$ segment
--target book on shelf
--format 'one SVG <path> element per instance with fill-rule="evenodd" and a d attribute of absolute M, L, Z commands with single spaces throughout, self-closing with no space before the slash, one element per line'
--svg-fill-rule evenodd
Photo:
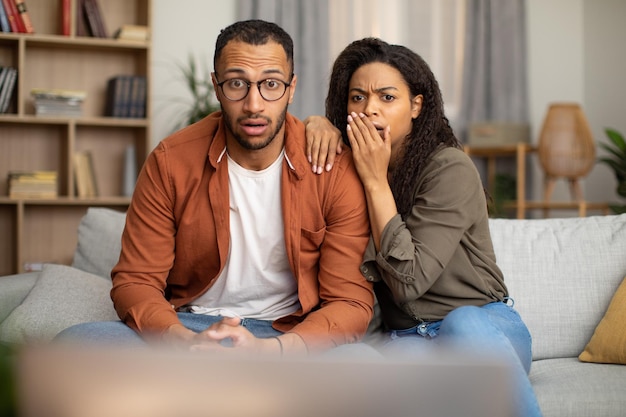
<path fill-rule="evenodd" d="M 76 28 L 75 28 L 77 36 L 90 36 L 87 26 L 84 10 L 84 4 L 85 0 L 76 0 L 77 4 L 76 20 L 75 25 L 76 23 Z"/>
<path fill-rule="evenodd" d="M 112 117 L 126 117 L 126 109 L 130 98 L 131 88 L 131 76 L 123 75 L 119 75 L 110 78 L 107 82 L 105 109 L 105 116 Z"/>
<path fill-rule="evenodd" d="M 0 0 L 0 31 L 6 33 L 11 32 L 11 28 L 8 19 L 4 6 L 3 2 Z"/>
<path fill-rule="evenodd" d="M 0 65 L 0 91 L 2 90 L 2 86 L 6 78 L 9 71 L 9 67 L 1 67 Z"/>
<path fill-rule="evenodd" d="M 8 20 L 11 31 L 15 33 L 25 32 L 25 28 L 17 10 L 14 0 L 1 0 L 4 7 L 3 7 Z"/>
<path fill-rule="evenodd" d="M 146 77 L 140 76 L 134 76 L 131 83 L 131 94 L 129 106 L 129 117 L 134 118 L 145 118 L 146 89 L 147 82 Z"/>
<path fill-rule="evenodd" d="M 107 38 L 108 34 L 102 13 L 100 7 L 98 0 L 82 0 L 83 6 L 83 11 L 85 18 L 86 26 L 89 33 L 92 37 Z"/>
<path fill-rule="evenodd" d="M 96 181 L 92 153 L 88 150 L 74 152 L 73 163 L 76 193 L 77 196 L 81 198 L 93 198 L 98 196 L 97 182 Z"/>
<path fill-rule="evenodd" d="M 24 27 L 24 33 L 34 33 L 34 29 L 31 18 L 24 0 L 14 0 L 18 14 L 19 15 Z"/>
<path fill-rule="evenodd" d="M 145 117 L 146 96 L 146 77 L 142 76 L 124 75 L 119 75 L 111 78 L 107 81 L 107 87 L 105 109 L 105 116 L 111 117 L 130 118 L 141 118 Z"/>
<path fill-rule="evenodd" d="M 114 39 L 133 41 L 146 41 L 150 38 L 149 28 L 144 25 L 137 25 L 125 24 L 120 27 L 114 34 Z"/>
<path fill-rule="evenodd" d="M 61 34 L 65 36 L 70 36 L 71 32 L 72 17 L 71 12 L 71 0 L 61 0 L 60 6 L 61 10 Z"/>
<path fill-rule="evenodd" d="M 12 67 L 0 67 L 0 79 L 3 79 L 0 83 L 0 115 L 8 112 L 14 93 L 16 89 L 18 72 L 16 68 Z"/>
<path fill-rule="evenodd" d="M 60 116 L 79 117 L 83 115 L 83 103 L 86 97 L 86 92 L 81 90 L 48 89 L 35 88 L 31 90 L 31 94 L 34 98 L 35 114 L 38 116 Z"/>
<path fill-rule="evenodd" d="M 57 198 L 58 194 L 58 176 L 56 171 L 49 171 L 42 170 L 38 171 L 10 171 L 8 175 L 8 181 L 9 197 L 15 199 L 40 198 Z"/>

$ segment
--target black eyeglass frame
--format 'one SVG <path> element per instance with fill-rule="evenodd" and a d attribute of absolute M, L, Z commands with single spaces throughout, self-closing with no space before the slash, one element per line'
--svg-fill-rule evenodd
<path fill-rule="evenodd" d="M 265 101 L 272 102 L 277 101 L 283 98 L 287 90 L 292 84 L 293 78 L 293 73 L 291 76 L 291 80 L 288 82 L 275 78 L 268 78 L 258 81 L 254 82 L 248 81 L 244 79 L 236 77 L 230 78 L 217 83 L 217 85 L 220 89 L 223 95 L 230 101 L 237 102 L 245 99 L 248 95 L 252 84 L 256 84 L 258 90 L 260 95 Z M 247 87 L 246 94 L 242 98 L 238 99 L 232 99 L 224 92 L 223 85 L 228 82 L 234 80 L 238 80 L 243 82 Z M 261 90 L 261 85 L 269 80 L 282 83 L 285 87 L 283 92 L 280 97 L 270 100 L 266 98 L 263 94 Z"/>

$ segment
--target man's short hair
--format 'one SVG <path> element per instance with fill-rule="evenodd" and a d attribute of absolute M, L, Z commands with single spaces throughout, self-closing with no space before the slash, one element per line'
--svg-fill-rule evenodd
<path fill-rule="evenodd" d="M 219 59 L 222 51 L 229 41 L 233 40 L 242 42 L 253 45 L 264 45 L 270 41 L 274 41 L 282 46 L 286 54 L 287 59 L 291 66 L 292 74 L 294 70 L 293 51 L 293 41 L 290 35 L 279 26 L 274 23 L 256 19 L 240 21 L 222 29 L 216 41 L 214 57 L 214 68 L 217 68 L 217 62 Z"/>

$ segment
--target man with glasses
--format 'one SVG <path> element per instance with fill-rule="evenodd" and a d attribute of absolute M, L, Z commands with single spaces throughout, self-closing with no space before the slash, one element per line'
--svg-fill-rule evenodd
<path fill-rule="evenodd" d="M 373 291 L 358 269 L 369 237 L 369 225 L 363 189 L 348 151 L 338 155 L 333 171 L 321 176 L 313 173 L 305 155 L 305 125 L 287 112 L 298 84 L 293 65 L 293 45 L 290 36 L 274 23 L 253 20 L 238 22 L 224 29 L 216 40 L 213 81 L 222 110 L 165 138 L 150 154 L 138 178 L 126 222 L 119 261 L 112 272 L 113 284 L 111 295 L 121 322 L 83 324 L 66 331 L 64 336 L 116 340 L 125 339 L 169 341 L 198 350 L 225 350 L 286 355 L 319 352 L 362 339 L 373 312 Z"/>

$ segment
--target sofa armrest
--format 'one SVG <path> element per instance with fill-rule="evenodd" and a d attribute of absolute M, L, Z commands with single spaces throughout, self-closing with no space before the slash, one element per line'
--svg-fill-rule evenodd
<path fill-rule="evenodd" d="M 20 305 L 29 293 L 39 277 L 39 272 L 30 272 L 4 276 L 0 277 L 0 323 L 4 321 L 16 307 Z"/>

